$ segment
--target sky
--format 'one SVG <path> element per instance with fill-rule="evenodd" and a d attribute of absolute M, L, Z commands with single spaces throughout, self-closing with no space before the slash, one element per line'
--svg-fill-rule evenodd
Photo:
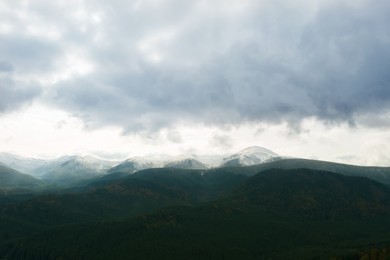
<path fill-rule="evenodd" d="M 79 1 L 75 0 L 0 0 L 0 151 L 41 158 L 52 158 L 67 154 L 91 154 L 109 159 L 123 159 L 136 155 L 161 154 L 227 154 L 255 145 L 265 147 L 281 155 L 326 160 L 353 164 L 390 166 L 390 2 L 386 0 L 179 0 L 108 1 L 102 0 Z"/>

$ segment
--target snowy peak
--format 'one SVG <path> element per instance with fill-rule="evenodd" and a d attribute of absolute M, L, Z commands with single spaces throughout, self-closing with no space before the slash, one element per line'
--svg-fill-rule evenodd
<path fill-rule="evenodd" d="M 166 167 L 172 168 L 191 169 L 209 169 L 208 165 L 195 158 L 197 156 L 189 155 L 181 155 L 173 157 L 163 159 L 158 159 L 151 161 L 142 157 L 132 157 L 126 160 L 122 163 L 108 170 L 107 173 L 111 174 L 116 173 L 130 174 L 138 171 L 151 168 Z"/>
<path fill-rule="evenodd" d="M 271 155 L 274 157 L 279 156 L 279 155 L 270 150 L 263 147 L 257 146 L 252 146 L 244 149 L 237 153 L 237 154 L 244 155 L 261 155 L 259 156 L 266 155 Z"/>
<path fill-rule="evenodd" d="M 253 146 L 242 150 L 230 156 L 218 155 L 201 155 L 187 154 L 175 156 L 168 155 L 141 157 L 137 156 L 129 158 L 121 163 L 102 159 L 92 156 L 64 156 L 60 158 L 52 160 L 35 159 L 22 157 L 3 153 L 0 153 L 0 165 L 2 164 L 19 171 L 50 182 L 61 184 L 96 178 L 108 174 L 121 174 L 124 176 L 142 170 L 151 168 L 166 167 L 186 169 L 207 169 L 216 167 L 237 166 L 244 166 L 258 164 L 275 160 L 280 159 L 280 156 L 268 149 L 257 146 Z"/>
<path fill-rule="evenodd" d="M 223 159 L 222 167 L 231 166 L 246 166 L 258 164 L 263 163 L 275 157 L 279 157 L 279 155 L 265 148 L 257 146 L 253 146 L 244 149 L 237 153 Z"/>
<path fill-rule="evenodd" d="M 140 170 L 151 168 L 155 168 L 156 166 L 154 163 L 144 158 L 140 157 L 136 156 L 138 157 L 132 157 L 117 165 L 108 170 L 107 173 L 111 174 L 112 173 L 133 173 Z"/>
<path fill-rule="evenodd" d="M 170 162 L 165 164 L 165 167 L 173 168 L 188 169 L 207 169 L 209 168 L 207 165 L 200 161 L 194 158 L 190 157 L 191 158 L 187 158 Z"/>
<path fill-rule="evenodd" d="M 106 170 L 113 166 L 117 162 L 108 161 L 104 160 L 91 156 L 65 156 L 58 159 L 51 161 L 50 163 L 39 168 L 35 171 L 35 175 L 39 176 L 43 179 L 48 181 L 54 184 L 62 185 L 66 185 L 73 184 L 78 182 L 95 178 L 104 175 L 106 172 Z"/>
<path fill-rule="evenodd" d="M 67 160 L 61 164 L 62 166 L 69 165 L 73 165 L 76 167 L 81 167 L 97 171 L 98 172 L 103 172 L 110 168 L 111 167 L 117 163 L 115 162 L 104 160 L 91 156 L 87 155 L 89 156 L 74 156 L 68 157 L 68 160 Z"/>

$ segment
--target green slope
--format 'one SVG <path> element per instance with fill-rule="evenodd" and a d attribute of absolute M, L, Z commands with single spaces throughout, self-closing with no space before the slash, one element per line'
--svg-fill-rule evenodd
<path fill-rule="evenodd" d="M 15 220 L 28 226 L 43 228 L 66 224 L 83 223 L 92 221 L 113 220 L 128 218 L 143 213 L 149 212 L 169 206 L 176 205 L 189 205 L 206 201 L 214 200 L 226 194 L 245 179 L 245 176 L 220 172 L 219 174 L 211 174 L 203 175 L 198 171 L 175 169 L 150 169 L 118 180 L 102 181 L 91 184 L 73 191 L 69 190 L 53 193 L 49 193 L 22 198 L 10 197 L 1 210 L 0 217 Z M 13 229 L 20 229 L 12 225 L 7 225 L 2 227 L 0 222 L 0 239 L 13 233 Z M 31 229 L 26 229 L 25 235 L 31 234 Z M 12 199 L 15 201 L 26 200 L 18 203 L 11 203 Z"/>
<path fill-rule="evenodd" d="M 384 185 L 370 179 L 363 177 L 355 177 L 345 176 L 329 172 L 306 169 L 296 169 L 292 170 L 278 169 L 272 169 L 260 173 L 246 180 L 237 190 L 234 194 L 234 199 L 247 203 L 256 205 L 260 205 L 270 210 L 289 212 L 301 216 L 310 216 L 314 218 L 322 218 L 327 219 L 351 217 L 356 218 L 361 217 L 390 215 L 390 189 Z"/>
<path fill-rule="evenodd" d="M 43 188 L 47 186 L 46 182 L 39 180 L 29 175 L 21 173 L 13 169 L 7 167 L 3 165 L 0 165 L 0 194 L 1 194 L 26 190 L 35 190 Z"/>

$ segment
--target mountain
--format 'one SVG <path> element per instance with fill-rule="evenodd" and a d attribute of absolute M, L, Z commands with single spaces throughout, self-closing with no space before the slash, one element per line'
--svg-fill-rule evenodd
<path fill-rule="evenodd" d="M 15 170 L 5 166 L 0 165 L 0 193 L 6 193 L 27 190 L 34 190 L 41 189 L 47 186 L 46 182 L 36 179 L 29 175 L 23 174 Z"/>
<path fill-rule="evenodd" d="M 251 166 L 234 168 L 231 169 L 236 171 L 240 171 L 248 176 L 251 176 L 264 171 L 271 169 L 288 169 L 292 170 L 295 169 L 304 168 L 314 170 L 326 171 L 348 176 L 365 177 L 379 182 L 390 186 L 390 167 L 359 166 L 337 163 L 324 161 L 304 159 L 284 159 L 280 159 L 275 161 L 266 162 L 261 164 Z"/>
<path fill-rule="evenodd" d="M 36 172 L 40 172 L 41 178 L 50 182 L 51 183 L 63 186 L 67 186 L 80 183 L 89 180 L 105 175 L 107 170 L 113 166 L 117 162 L 102 160 L 92 156 L 86 156 L 82 157 L 78 156 L 66 156 L 55 160 L 48 164 L 35 170 Z"/>
<path fill-rule="evenodd" d="M 34 174 L 35 170 L 45 165 L 49 164 L 50 161 L 41 159 L 29 158 L 15 155 L 7 153 L 0 153 L 0 162 L 4 165 L 23 173 L 32 175 L 36 177 L 40 177 Z"/>
<path fill-rule="evenodd" d="M 140 170 L 151 168 L 155 168 L 156 164 L 144 158 L 140 157 L 132 157 L 117 165 L 111 168 L 107 171 L 108 174 L 119 173 L 121 173 L 130 174 Z"/>
<path fill-rule="evenodd" d="M 152 161 L 141 157 L 134 157 L 130 158 L 123 162 L 111 168 L 107 172 L 108 176 L 104 176 L 104 179 L 112 179 L 126 176 L 145 169 L 160 168 L 167 168 L 190 169 L 207 169 L 210 167 L 193 156 L 187 156 L 183 155 L 178 157 L 170 157 L 166 156 L 164 159 L 159 158 Z"/>
<path fill-rule="evenodd" d="M 171 155 L 150 156 L 146 158 L 136 156 L 128 159 L 121 163 L 99 159 L 92 156 L 66 156 L 56 159 L 47 160 L 23 157 L 6 153 L 0 153 L 0 163 L 6 166 L 17 170 L 23 173 L 55 183 L 67 184 L 71 183 L 70 177 L 75 177 L 75 184 L 83 179 L 90 179 L 95 176 L 96 177 L 108 174 L 107 178 L 113 178 L 122 177 L 144 169 L 167 167 L 187 169 L 205 169 L 223 166 L 223 167 L 245 165 L 252 165 L 275 159 L 279 159 L 276 154 L 271 151 L 264 148 L 254 146 L 245 149 L 228 157 L 220 155 L 191 155 L 169 156 Z"/>
<path fill-rule="evenodd" d="M 140 157 L 133 157 L 128 159 L 122 163 L 108 170 L 107 174 L 111 174 L 106 178 L 122 177 L 144 169 L 155 168 L 164 168 L 162 167 L 185 169 L 201 169 L 203 170 L 216 167 L 245 166 L 263 163 L 267 161 L 278 160 L 281 158 L 275 153 L 267 149 L 256 146 L 250 147 L 228 157 L 220 155 L 189 155 L 171 156 L 167 155 L 161 156 L 151 156 L 147 159 Z"/>
<path fill-rule="evenodd" d="M 273 158 L 280 157 L 277 154 L 265 148 L 257 146 L 253 146 L 245 149 L 237 153 L 223 159 L 221 167 L 238 166 L 246 166 L 258 164 L 263 163 Z"/>
<path fill-rule="evenodd" d="M 209 168 L 207 165 L 200 161 L 194 158 L 186 158 L 184 159 L 178 160 L 169 162 L 164 165 L 164 167 L 172 168 L 189 169 L 199 169 L 204 170 Z"/>
<path fill-rule="evenodd" d="M 356 166 L 330 162 L 302 159 L 290 159 L 281 157 L 266 148 L 256 147 L 249 147 L 235 154 L 223 158 L 222 156 L 201 156 L 195 155 L 167 156 L 152 156 L 147 158 L 137 157 L 133 157 L 121 163 L 99 159 L 91 156 L 79 157 L 81 156 L 66 156 L 53 160 L 46 160 L 27 158 L 4 153 L 0 154 L 0 164 L 15 169 L 19 171 L 50 182 L 54 184 L 67 186 L 84 184 L 101 177 L 106 180 L 120 179 L 141 170 L 145 169 L 166 167 L 190 169 L 200 169 L 204 170 L 221 166 L 231 173 L 239 173 L 251 176 L 263 171 L 274 168 L 287 169 L 308 168 L 308 169 L 329 171 L 349 176 L 359 176 L 371 178 L 385 184 L 390 185 L 390 167 L 370 167 Z"/>

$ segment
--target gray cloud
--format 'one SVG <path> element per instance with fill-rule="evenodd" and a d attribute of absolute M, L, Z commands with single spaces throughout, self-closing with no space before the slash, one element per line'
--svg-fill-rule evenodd
<path fill-rule="evenodd" d="M 11 77 L 7 76 L 0 76 L 0 114 L 6 112 L 15 110 L 21 107 L 22 105 L 30 103 L 32 100 L 40 94 L 40 89 L 36 87 L 19 82 L 15 82 Z"/>
<path fill-rule="evenodd" d="M 175 131 L 169 131 L 167 134 L 167 139 L 172 142 L 175 143 L 182 143 L 183 141 L 182 137 L 180 133 L 181 132 Z"/>
<path fill-rule="evenodd" d="M 80 54 L 94 64 L 94 72 L 84 75 L 76 75 L 54 84 L 45 97 L 45 101 L 76 114 L 95 127 L 108 124 L 120 125 L 128 132 L 147 130 L 151 131 L 184 122 L 224 125 L 258 121 L 274 123 L 286 121 L 296 128 L 302 119 L 311 117 L 330 122 L 348 122 L 353 126 L 360 114 L 378 114 L 390 110 L 390 28 L 390 4 L 383 0 L 373 2 L 363 1 L 298 1 L 294 3 L 287 1 L 232 1 L 228 4 L 217 1 L 205 6 L 198 1 L 166 1 L 133 2 L 119 1 L 92 1 L 79 6 L 59 6 L 53 3 L 49 5 L 31 3 L 30 13 L 40 18 L 40 24 L 51 24 L 60 31 L 61 40 L 55 41 L 17 35 L 11 36 L 1 36 L 4 40 L 1 48 L 11 50 L 5 59 L 11 61 L 17 72 L 20 67 L 32 69 L 36 65 L 36 70 L 51 70 L 64 52 Z M 11 43 L 19 43 L 11 48 Z"/>
<path fill-rule="evenodd" d="M 0 72 L 12 72 L 14 69 L 11 63 L 4 61 L 0 61 Z"/>
<path fill-rule="evenodd" d="M 220 147 L 224 149 L 229 149 L 231 148 L 233 144 L 232 143 L 232 139 L 227 135 L 219 135 L 215 134 L 209 141 L 211 146 L 214 147 Z"/>
<path fill-rule="evenodd" d="M 12 69 L 23 75 L 23 73 L 44 73 L 51 70 L 56 65 L 54 65 L 61 53 L 60 46 L 53 42 L 48 42 L 43 39 L 40 39 L 36 37 L 31 37 L 24 35 L 0 35 L 0 53 L 2 53 L 2 57 L 9 61 L 13 64 Z"/>

